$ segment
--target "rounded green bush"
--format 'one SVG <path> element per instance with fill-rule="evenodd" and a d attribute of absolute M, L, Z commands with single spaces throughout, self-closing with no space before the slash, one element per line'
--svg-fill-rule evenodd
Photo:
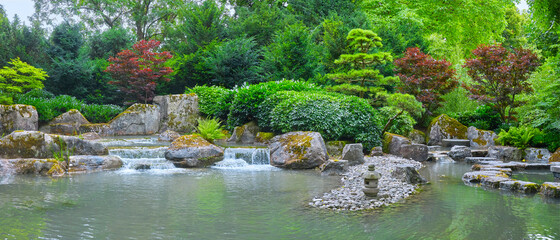
<path fill-rule="evenodd" d="M 380 144 L 380 126 L 378 116 L 378 112 L 363 99 L 357 97 L 344 95 L 335 93 L 319 92 L 306 92 L 282 91 L 271 96 L 262 103 L 259 108 L 258 118 L 259 126 L 269 131 L 273 131 L 282 133 L 294 131 L 315 131 L 320 133 L 327 140 L 352 140 L 363 143 L 365 149 L 369 149 Z"/>
<path fill-rule="evenodd" d="M 238 89 L 232 102 L 230 108 L 227 121 L 228 128 L 232 128 L 236 126 L 240 126 L 255 119 L 258 112 L 259 105 L 270 96 L 279 91 L 323 91 L 322 88 L 314 84 L 300 81 L 286 80 L 281 81 L 274 81 L 245 86 Z"/>
<path fill-rule="evenodd" d="M 401 115 L 394 119 L 391 125 L 387 131 L 396 134 L 406 136 L 412 131 L 414 126 L 416 122 L 413 117 L 411 117 L 409 113 L 405 111 Z M 391 118 L 398 114 L 402 110 L 392 107 L 385 107 L 378 109 L 380 114 L 380 120 L 381 124 L 386 124 L 389 120 Z"/>
<path fill-rule="evenodd" d="M 225 120 L 229 111 L 229 108 L 235 92 L 231 90 L 222 87 L 214 86 L 197 86 L 191 89 L 187 89 L 186 93 L 194 93 L 198 95 L 199 101 L 199 106 L 200 112 L 209 117 L 213 117 Z"/>

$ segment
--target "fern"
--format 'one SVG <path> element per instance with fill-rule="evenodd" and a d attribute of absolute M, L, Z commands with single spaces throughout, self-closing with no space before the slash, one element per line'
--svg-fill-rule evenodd
<path fill-rule="evenodd" d="M 221 139 L 225 137 L 225 135 L 222 130 L 221 125 L 221 121 L 220 121 L 216 119 L 213 118 L 209 119 L 198 119 L 198 131 L 200 135 L 200 136 L 209 141 L 212 142 L 216 139 Z"/>
<path fill-rule="evenodd" d="M 542 133 L 539 129 L 531 127 L 523 126 L 521 127 L 512 127 L 507 131 L 503 130 L 499 133 L 497 141 L 502 145 L 511 145 L 520 149 L 523 150 L 530 146 L 531 140 L 536 137 L 541 137 Z"/>

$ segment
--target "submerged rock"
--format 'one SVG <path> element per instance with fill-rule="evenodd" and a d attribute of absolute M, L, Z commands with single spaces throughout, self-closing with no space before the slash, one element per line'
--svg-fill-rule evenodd
<path fill-rule="evenodd" d="M 81 139 L 77 137 L 56 135 L 48 134 L 37 131 L 17 131 L 0 139 L 0 158 L 49 158 L 53 157 L 53 153 L 60 151 L 60 145 L 59 141 L 63 142 L 71 152 L 72 155 L 108 155 L 108 150 L 102 144 Z"/>
<path fill-rule="evenodd" d="M 11 133 L 17 130 L 38 131 L 38 114 L 34 106 L 17 104 L 15 105 L 0 105 L 0 136 Z"/>
<path fill-rule="evenodd" d="M 358 144 L 346 144 L 344 147 L 342 154 L 342 158 L 343 160 L 347 160 L 349 165 L 351 166 L 361 164 L 365 163 L 364 162 L 364 158 L 363 147 L 361 143 L 356 143 Z"/>
<path fill-rule="evenodd" d="M 170 130 L 178 132 L 191 132 L 195 130 L 197 125 L 197 120 L 199 116 L 198 96 L 193 93 L 189 94 L 182 94 L 158 96 L 154 97 L 154 104 L 159 106 L 159 118 L 162 124 L 158 127 L 160 132 L 167 130 Z"/>
<path fill-rule="evenodd" d="M 165 153 L 165 158 L 173 162 L 176 167 L 184 168 L 203 167 L 209 166 L 217 162 L 222 160 L 224 153 L 224 149 L 212 144 L 201 137 L 197 135 L 184 135 L 173 141 Z"/>
<path fill-rule="evenodd" d="M 444 114 L 443 114 L 433 119 L 428 128 L 429 138 L 428 145 L 441 145 L 443 139 L 467 139 L 467 127 L 462 124 L 458 121 Z"/>
<path fill-rule="evenodd" d="M 282 168 L 297 169 L 308 169 L 320 166 L 328 160 L 328 155 L 324 141 L 320 133 L 316 132 L 292 132 L 277 136 L 271 139 L 270 149 L 271 165 Z"/>

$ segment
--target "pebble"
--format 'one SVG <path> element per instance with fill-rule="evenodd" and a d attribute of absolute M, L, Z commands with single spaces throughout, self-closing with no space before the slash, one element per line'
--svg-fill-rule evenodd
<path fill-rule="evenodd" d="M 324 209 L 357 211 L 377 208 L 397 202 L 413 194 L 418 186 L 406 183 L 391 177 L 391 173 L 397 164 L 412 164 L 417 170 L 421 168 L 422 164 L 416 161 L 411 160 L 389 155 L 384 156 L 366 157 L 364 164 L 349 167 L 347 172 L 341 177 L 342 186 L 320 196 L 313 198 L 309 205 L 313 207 Z M 382 176 L 379 182 L 379 198 L 375 199 L 367 198 L 362 191 L 364 185 L 363 176 L 367 171 L 370 164 L 374 164 L 376 169 Z"/>

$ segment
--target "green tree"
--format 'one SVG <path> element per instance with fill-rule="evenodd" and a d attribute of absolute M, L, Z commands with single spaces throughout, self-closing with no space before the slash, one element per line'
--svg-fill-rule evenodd
<path fill-rule="evenodd" d="M 45 71 L 39 68 L 36 68 L 22 61 L 18 58 L 11 60 L 8 64 L 12 66 L 10 67 L 5 66 L 3 69 L 0 69 L 0 91 L 1 95 L 0 102 L 11 104 L 13 99 L 11 95 L 15 93 L 24 93 L 30 90 L 38 88 L 43 88 L 43 82 L 48 76 Z"/>
<path fill-rule="evenodd" d="M 387 101 L 387 107 L 389 107 L 397 110 L 394 115 L 390 116 L 384 116 L 389 117 L 386 122 L 382 132 L 383 133 L 389 130 L 393 126 L 393 122 L 403 114 L 409 114 L 416 117 L 420 117 L 424 111 L 424 109 L 421 102 L 417 101 L 415 97 L 408 94 L 395 93 L 393 94 L 384 94 Z"/>
<path fill-rule="evenodd" d="M 353 29 L 348 33 L 347 40 L 350 47 L 355 50 L 355 54 L 343 54 L 334 62 L 337 64 L 348 64 L 352 67 L 349 71 L 340 73 L 330 74 L 326 75 L 329 77 L 340 83 L 352 83 L 357 82 L 361 88 L 359 96 L 363 98 L 366 91 L 367 91 L 366 84 L 380 85 L 394 78 L 386 78 L 380 74 L 379 70 L 371 68 L 377 65 L 384 64 L 392 61 L 392 57 L 390 53 L 384 52 L 371 53 L 372 49 L 382 47 L 381 38 L 371 31 L 362 29 Z"/>
<path fill-rule="evenodd" d="M 298 80 L 302 79 L 306 80 L 311 78 L 322 71 L 318 62 L 319 56 L 316 48 L 311 39 L 309 29 L 302 24 L 299 23 L 287 26 L 283 31 L 275 33 L 273 41 L 270 45 L 265 48 L 264 53 L 264 59 L 262 64 L 266 76 L 271 80 L 291 79 Z"/>
<path fill-rule="evenodd" d="M 108 29 L 100 33 L 99 32 L 93 35 L 89 43 L 90 52 L 89 53 L 89 57 L 93 59 L 106 59 L 111 56 L 114 56 L 122 50 L 125 49 L 130 48 L 134 42 L 134 38 L 125 28 L 115 27 L 117 28 Z"/>

